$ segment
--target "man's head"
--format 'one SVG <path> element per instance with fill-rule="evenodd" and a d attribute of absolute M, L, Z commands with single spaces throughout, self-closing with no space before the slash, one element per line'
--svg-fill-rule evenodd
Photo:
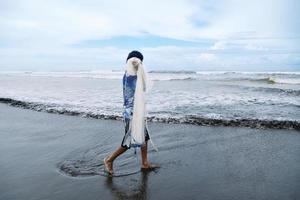
<path fill-rule="evenodd" d="M 142 53 L 138 52 L 140 51 L 133 50 L 135 51 L 131 51 L 128 55 L 126 62 L 131 58 L 135 57 L 141 59 L 139 60 L 143 61 L 143 57 Z"/>

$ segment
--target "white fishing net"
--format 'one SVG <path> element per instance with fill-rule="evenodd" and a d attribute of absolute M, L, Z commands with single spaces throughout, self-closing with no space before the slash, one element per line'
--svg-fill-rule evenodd
<path fill-rule="evenodd" d="M 139 58 L 133 57 L 128 60 L 127 63 L 126 69 L 128 74 L 134 75 L 135 73 L 137 76 L 136 86 L 135 90 L 134 99 L 133 114 L 131 126 L 131 144 L 139 146 L 145 143 L 145 137 L 144 132 L 146 126 L 148 131 L 147 122 L 146 116 L 147 118 L 146 99 L 146 92 L 149 92 L 150 88 L 152 88 L 152 81 L 148 80 L 147 74 L 143 64 Z M 152 141 L 151 137 L 150 137 L 150 141 L 154 149 L 157 150 Z M 149 136 L 150 136 L 150 133 L 148 132 Z"/>

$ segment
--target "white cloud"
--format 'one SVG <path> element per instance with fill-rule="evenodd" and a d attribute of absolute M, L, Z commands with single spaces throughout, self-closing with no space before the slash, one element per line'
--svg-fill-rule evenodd
<path fill-rule="evenodd" d="M 170 0 L 161 1 L 155 0 L 136 0 L 122 1 L 118 0 L 104 1 L 66 1 L 52 0 L 40 1 L 36 0 L 10 1 L 6 0 L 7 4 L 11 5 L 11 10 L 7 10 L 1 18 L 0 23 L 4 31 L 1 35 L 6 34 L 10 34 L 14 31 L 23 28 L 25 31 L 31 27 L 24 27 L 22 21 L 32 26 L 32 31 L 27 35 L 27 39 L 35 40 L 40 38 L 59 39 L 60 41 L 69 43 L 92 38 L 104 38 L 122 35 L 138 35 L 145 32 L 156 35 L 173 38 L 184 39 L 226 39 L 240 37 L 267 37 L 290 34 L 288 30 L 284 29 L 284 25 L 287 20 L 284 16 L 287 2 L 283 0 L 272 1 L 268 0 L 261 1 L 257 0 L 248 1 L 228 0 L 216 3 L 211 3 L 207 9 L 207 1 L 201 0 L 197 1 L 183 0 L 174 1 Z M 193 23 L 195 21 L 202 21 L 207 24 L 199 27 Z M 18 32 L 14 37 L 22 36 L 22 32 Z"/>
<path fill-rule="evenodd" d="M 189 23 L 188 18 L 195 10 L 192 6 L 185 1 L 172 1 L 168 0 L 164 1 L 140 1 L 136 0 L 126 1 L 87 1 L 58 1 L 60 0 L 46 1 L 29 0 L 27 1 L 19 1 L 16 7 L 17 1 L 11 1 L 13 12 L 8 12 L 1 17 L 0 24 L 2 28 L 1 39 L 11 39 L 12 44 L 15 39 L 22 40 L 26 37 L 26 40 L 22 41 L 27 45 L 30 42 L 45 44 L 50 44 L 54 41 L 59 41 L 60 44 L 70 43 L 74 43 L 82 40 L 106 38 L 123 35 L 139 35 L 145 32 L 156 35 L 174 38 L 186 38 L 189 32 L 193 32 L 193 28 Z M 38 27 L 33 27 L 29 31 L 29 27 L 20 26 L 20 20 L 29 22 L 38 25 Z"/>
<path fill-rule="evenodd" d="M 200 60 L 205 61 L 211 61 L 215 59 L 215 54 L 209 53 L 201 53 L 200 56 Z"/>
<path fill-rule="evenodd" d="M 164 37 L 195 41 L 215 41 L 212 46 L 197 48 L 167 46 L 169 47 L 142 48 L 147 55 L 149 64 L 153 66 L 171 68 L 187 67 L 191 69 L 204 65 L 209 66 L 237 66 L 246 67 L 246 65 L 278 65 L 297 64 L 299 60 L 299 29 L 295 28 L 298 24 L 296 16 L 300 16 L 292 6 L 300 4 L 294 0 L 258 0 L 246 1 L 232 0 L 216 1 L 198 0 L 166 0 L 162 1 L 154 0 L 130 0 L 126 1 L 116 0 L 105 1 L 91 0 L 84 1 L 56 0 L 2 0 L 0 4 L 0 69 L 6 67 L 48 69 L 60 68 L 71 69 L 76 66 L 77 69 L 84 68 L 101 68 L 112 67 L 117 68 L 130 49 L 115 47 L 83 48 L 72 48 L 68 45 L 86 40 L 111 38 L 118 36 L 136 36 L 148 34 Z"/>
<path fill-rule="evenodd" d="M 215 50 L 224 50 L 226 45 L 226 42 L 224 41 L 219 41 L 215 42 L 213 46 L 210 47 L 210 49 Z"/>
<path fill-rule="evenodd" d="M 299 63 L 300 55 L 274 54 L 267 52 L 259 53 L 248 51 L 242 54 L 210 50 L 200 48 L 165 46 L 160 47 L 146 48 L 141 49 L 145 57 L 144 62 L 147 70 L 153 70 L 178 70 L 182 69 L 191 70 L 256 70 L 262 71 L 267 70 L 295 70 L 292 65 Z M 123 69 L 127 55 L 130 49 L 125 49 L 113 47 L 95 48 L 69 48 L 30 49 L 16 48 L 0 49 L 1 67 L 2 70 L 20 70 L 20 69 L 37 71 L 50 70 L 54 71 L 61 70 L 75 71 L 82 70 Z"/>

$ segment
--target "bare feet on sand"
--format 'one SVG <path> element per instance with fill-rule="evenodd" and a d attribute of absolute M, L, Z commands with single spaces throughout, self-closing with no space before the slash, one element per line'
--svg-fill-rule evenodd
<path fill-rule="evenodd" d="M 113 174 L 113 163 L 107 159 L 109 158 L 107 157 L 105 157 L 103 161 L 104 163 L 104 170 L 111 175 Z"/>
<path fill-rule="evenodd" d="M 142 171 L 143 170 L 152 170 L 160 167 L 158 166 L 160 165 L 158 165 L 147 163 L 143 164 L 141 166 Z"/>

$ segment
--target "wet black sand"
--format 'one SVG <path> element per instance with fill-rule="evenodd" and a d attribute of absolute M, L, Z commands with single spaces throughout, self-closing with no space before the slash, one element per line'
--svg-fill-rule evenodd
<path fill-rule="evenodd" d="M 160 151 L 156 153 L 150 148 L 149 156 L 152 161 L 161 165 L 159 170 L 147 173 L 139 172 L 128 176 L 109 178 L 97 174 L 102 174 L 102 166 L 101 162 L 104 156 L 120 144 L 123 133 L 123 126 L 122 121 L 89 119 L 85 118 L 45 113 L 11 107 L 0 103 L 0 200 L 21 199 L 73 199 L 187 199 L 300 199 L 300 132 L 295 130 L 256 129 L 231 127 L 204 127 L 191 125 L 175 124 L 149 123 L 153 139 Z M 133 150 L 130 150 L 116 162 L 116 170 L 125 173 L 138 169 Z"/>

